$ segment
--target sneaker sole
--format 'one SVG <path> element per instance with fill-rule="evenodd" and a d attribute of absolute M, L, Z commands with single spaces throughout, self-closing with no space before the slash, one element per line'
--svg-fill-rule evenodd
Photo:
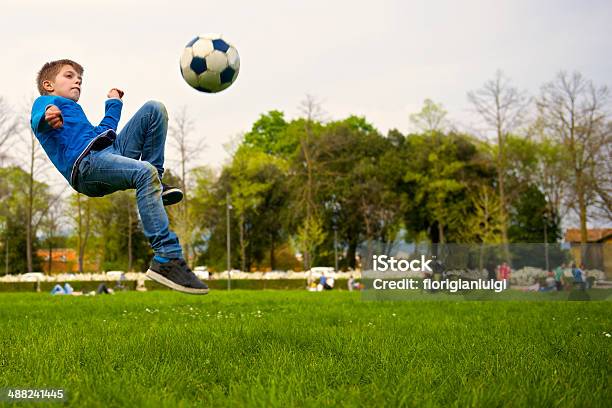
<path fill-rule="evenodd" d="M 162 200 L 164 205 L 166 206 L 175 204 L 179 202 L 183 199 L 183 194 L 181 190 L 177 188 L 174 188 L 167 190 L 162 193 Z"/>
<path fill-rule="evenodd" d="M 209 289 L 198 289 L 182 286 L 170 280 L 150 269 L 147 270 L 146 276 L 155 281 L 174 290 L 190 294 L 198 294 L 202 295 L 204 294 L 208 294 Z"/>

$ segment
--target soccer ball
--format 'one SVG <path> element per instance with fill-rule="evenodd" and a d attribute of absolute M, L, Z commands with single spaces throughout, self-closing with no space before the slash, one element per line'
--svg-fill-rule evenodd
<path fill-rule="evenodd" d="M 180 61 L 180 65 L 181 73 L 185 81 L 192 87 L 199 91 L 209 93 L 215 93 L 223 90 L 229 87 L 236 79 L 240 68 L 240 62 L 238 53 L 236 48 L 222 38 L 221 35 L 211 34 L 198 36 L 194 38 L 185 46 Z"/>

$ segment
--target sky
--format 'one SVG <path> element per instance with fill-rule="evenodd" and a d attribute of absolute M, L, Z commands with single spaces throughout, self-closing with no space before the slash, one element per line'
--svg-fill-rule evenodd
<path fill-rule="evenodd" d="M 599 85 L 612 84 L 612 1 L 499 0 L 495 1 L 290 0 L 228 1 L 106 1 L 58 0 L 51 1 L 3 0 L 0 15 L 0 47 L 2 54 L 0 95 L 21 112 L 29 111 L 29 101 L 36 96 L 35 74 L 46 61 L 69 57 L 85 67 L 84 80 L 80 103 L 93 124 L 102 119 L 107 90 L 116 87 L 125 91 L 121 127 L 142 104 L 151 99 L 164 102 L 171 116 L 184 106 L 195 125 L 193 140 L 204 140 L 206 147 L 199 152 L 196 164 L 218 167 L 229 157 L 223 145 L 251 127 L 259 115 L 275 108 L 284 112 L 288 119 L 300 116 L 299 105 L 307 93 L 318 98 L 328 119 L 341 119 L 349 115 L 363 115 L 383 133 L 392 128 L 405 132 L 411 129 L 409 114 L 419 111 L 426 97 L 442 104 L 460 128 L 478 125 L 465 95 L 478 88 L 500 68 L 517 86 L 533 95 L 560 70 L 577 70 Z M 197 34 L 220 33 L 239 50 L 242 68 L 233 86 L 218 94 L 200 94 L 185 83 L 179 73 L 179 59 L 184 45 Z"/>

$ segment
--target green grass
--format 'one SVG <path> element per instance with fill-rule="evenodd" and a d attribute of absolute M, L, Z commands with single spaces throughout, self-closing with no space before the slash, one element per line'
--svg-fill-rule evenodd
<path fill-rule="evenodd" d="M 357 292 L 313 293 L 298 291 L 214 291 L 209 296 L 197 297 L 164 291 L 92 297 L 52 297 L 46 294 L 0 294 L 0 387 L 58 387 L 66 389 L 69 405 L 81 406 L 383 406 L 609 406 L 612 396 L 610 389 L 612 339 L 603 333 L 612 333 L 612 302 L 494 302 L 456 301 L 364 302 Z"/>

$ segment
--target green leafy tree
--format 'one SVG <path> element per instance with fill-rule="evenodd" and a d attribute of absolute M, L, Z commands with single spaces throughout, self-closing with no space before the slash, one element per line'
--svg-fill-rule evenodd
<path fill-rule="evenodd" d="M 449 127 L 446 118 L 448 112 L 445 110 L 441 104 L 437 104 L 430 99 L 425 99 L 423 106 L 420 112 L 416 113 L 410 115 L 410 120 L 415 127 L 420 131 L 424 133 L 443 132 Z"/>
<path fill-rule="evenodd" d="M 40 243 L 36 234 L 42 215 L 47 211 L 52 200 L 48 190 L 48 185 L 31 179 L 30 175 L 18 166 L 0 168 L 0 196 L 1 206 L 0 215 L 4 236 L 3 244 L 5 264 L 5 273 L 22 273 L 35 270 L 42 270 L 40 259 L 36 256 Z M 36 222 L 32 225 L 32 218 L 28 214 L 37 216 Z M 35 197 L 30 195 L 30 188 L 38 193 Z M 28 202 L 32 205 L 23 205 Z"/>
<path fill-rule="evenodd" d="M 298 140 L 291 137 L 294 133 L 286 131 L 289 124 L 285 119 L 283 111 L 273 110 L 265 114 L 262 114 L 259 118 L 253 125 L 250 131 L 244 135 L 243 145 L 256 148 L 268 154 L 286 157 L 294 153 L 298 145 Z"/>
<path fill-rule="evenodd" d="M 560 239 L 561 235 L 559 220 L 556 214 L 550 212 L 545 196 L 535 185 L 531 185 L 520 195 L 511 212 L 511 220 L 509 230 L 509 237 L 511 242 L 520 243 L 544 243 L 542 242 L 555 243 Z"/>
<path fill-rule="evenodd" d="M 475 140 L 467 136 L 453 133 L 446 135 L 438 133 L 424 135 L 408 135 L 404 152 L 407 162 L 404 178 L 404 187 L 405 223 L 409 237 L 415 237 L 426 231 L 432 243 L 452 242 L 461 239 L 462 223 L 461 214 L 472 211 L 473 204 L 469 191 L 481 185 L 492 184 L 491 178 L 493 171 L 488 156 Z"/>
<path fill-rule="evenodd" d="M 305 218 L 302 225 L 298 229 L 296 236 L 296 243 L 301 252 L 304 253 L 315 254 L 318 246 L 325 240 L 325 233 L 323 230 L 321 220 L 315 217 L 311 217 L 309 218 Z"/>
<path fill-rule="evenodd" d="M 268 166 L 282 166 L 282 162 L 278 159 L 257 149 L 244 146 L 239 148 L 234 157 L 229 171 L 230 175 L 230 191 L 231 202 L 238 218 L 241 261 L 241 270 L 247 270 L 247 262 L 246 253 L 249 242 L 249 230 L 252 225 L 247 218 L 249 212 L 258 212 L 258 208 L 264 199 L 265 195 L 272 186 L 271 182 L 262 176 Z"/>

